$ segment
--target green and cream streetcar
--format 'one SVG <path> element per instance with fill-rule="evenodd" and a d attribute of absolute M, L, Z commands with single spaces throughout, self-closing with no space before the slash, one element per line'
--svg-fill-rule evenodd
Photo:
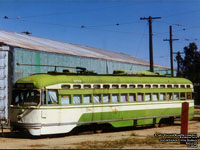
<path fill-rule="evenodd" d="M 189 103 L 189 119 L 193 119 L 194 107 L 194 102 L 192 98 L 193 86 L 189 80 L 182 78 L 176 78 L 157 75 L 129 75 L 120 71 L 107 75 L 92 74 L 92 73 L 83 71 L 78 73 L 62 72 L 64 73 L 52 72 L 45 74 L 36 74 L 19 79 L 14 86 L 12 100 L 10 107 L 10 124 L 13 130 L 27 129 L 30 134 L 38 136 L 39 135 L 67 133 L 78 126 L 88 124 L 109 124 L 115 127 L 133 126 L 151 124 L 158 124 L 163 119 L 168 119 L 172 120 L 181 115 L 181 104 L 185 101 Z"/>

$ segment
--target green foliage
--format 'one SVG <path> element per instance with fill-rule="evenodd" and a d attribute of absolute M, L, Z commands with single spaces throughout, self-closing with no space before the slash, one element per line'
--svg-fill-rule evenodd
<path fill-rule="evenodd" d="M 200 81 L 200 51 L 199 53 L 198 48 L 196 44 L 194 43 L 190 43 L 189 46 L 185 46 L 184 48 L 184 52 L 185 56 L 183 60 L 181 57 L 180 61 L 181 59 L 180 66 L 180 70 L 181 74 L 180 75 L 190 80 L 194 83 L 199 83 Z"/>

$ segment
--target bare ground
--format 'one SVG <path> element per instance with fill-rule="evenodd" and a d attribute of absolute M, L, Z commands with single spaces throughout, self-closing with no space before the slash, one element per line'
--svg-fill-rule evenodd
<path fill-rule="evenodd" d="M 111 149 L 109 148 L 124 149 L 167 149 L 184 149 L 188 148 L 186 144 L 180 144 L 180 142 L 163 142 L 158 139 L 164 139 L 169 138 L 173 139 L 178 137 L 169 137 L 163 136 L 159 137 L 155 137 L 154 134 L 160 135 L 161 134 L 180 134 L 180 121 L 175 121 L 175 123 L 173 126 L 153 127 L 138 127 L 134 129 L 132 128 L 122 128 L 111 132 L 101 133 L 83 132 L 79 132 L 75 134 L 69 135 L 57 135 L 51 136 L 33 137 L 26 133 L 16 132 L 10 132 L 9 129 L 4 129 L 4 135 L 0 134 L 0 148 L 3 149 L 102 149 L 106 148 Z M 195 114 L 195 118 L 191 121 L 189 121 L 189 134 L 196 134 L 200 137 L 200 109 L 198 109 Z M 200 149 L 200 141 L 198 138 L 199 145 L 194 149 Z M 189 147 L 192 149 L 194 148 Z"/>

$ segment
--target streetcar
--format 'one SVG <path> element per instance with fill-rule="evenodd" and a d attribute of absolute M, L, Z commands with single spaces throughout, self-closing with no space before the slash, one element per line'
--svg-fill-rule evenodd
<path fill-rule="evenodd" d="M 172 121 L 176 118 L 181 116 L 181 106 L 183 102 L 189 102 L 189 120 L 193 119 L 194 111 L 193 88 L 192 82 L 184 78 L 170 77 L 164 76 L 157 74 L 152 74 L 148 75 L 144 74 L 128 74 L 123 71 L 118 70 L 111 74 L 98 74 L 85 70 L 75 73 L 65 69 L 63 72 L 51 72 L 31 75 L 18 80 L 13 87 L 11 104 L 9 108 L 10 127 L 14 130 L 27 130 L 31 135 L 36 136 L 54 134 L 68 133 L 78 126 L 94 124 L 99 125 L 108 124 L 115 128 L 122 127 L 149 125 L 159 124 L 162 120 Z"/>

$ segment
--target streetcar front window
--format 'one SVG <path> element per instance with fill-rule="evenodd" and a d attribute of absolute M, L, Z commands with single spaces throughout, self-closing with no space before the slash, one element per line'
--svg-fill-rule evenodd
<path fill-rule="evenodd" d="M 26 105 L 31 106 L 37 106 L 39 104 L 40 100 L 40 92 L 36 90 L 14 90 L 13 93 L 12 101 L 11 104 L 14 105 L 18 105 L 22 106 L 24 105 L 28 106 Z"/>

